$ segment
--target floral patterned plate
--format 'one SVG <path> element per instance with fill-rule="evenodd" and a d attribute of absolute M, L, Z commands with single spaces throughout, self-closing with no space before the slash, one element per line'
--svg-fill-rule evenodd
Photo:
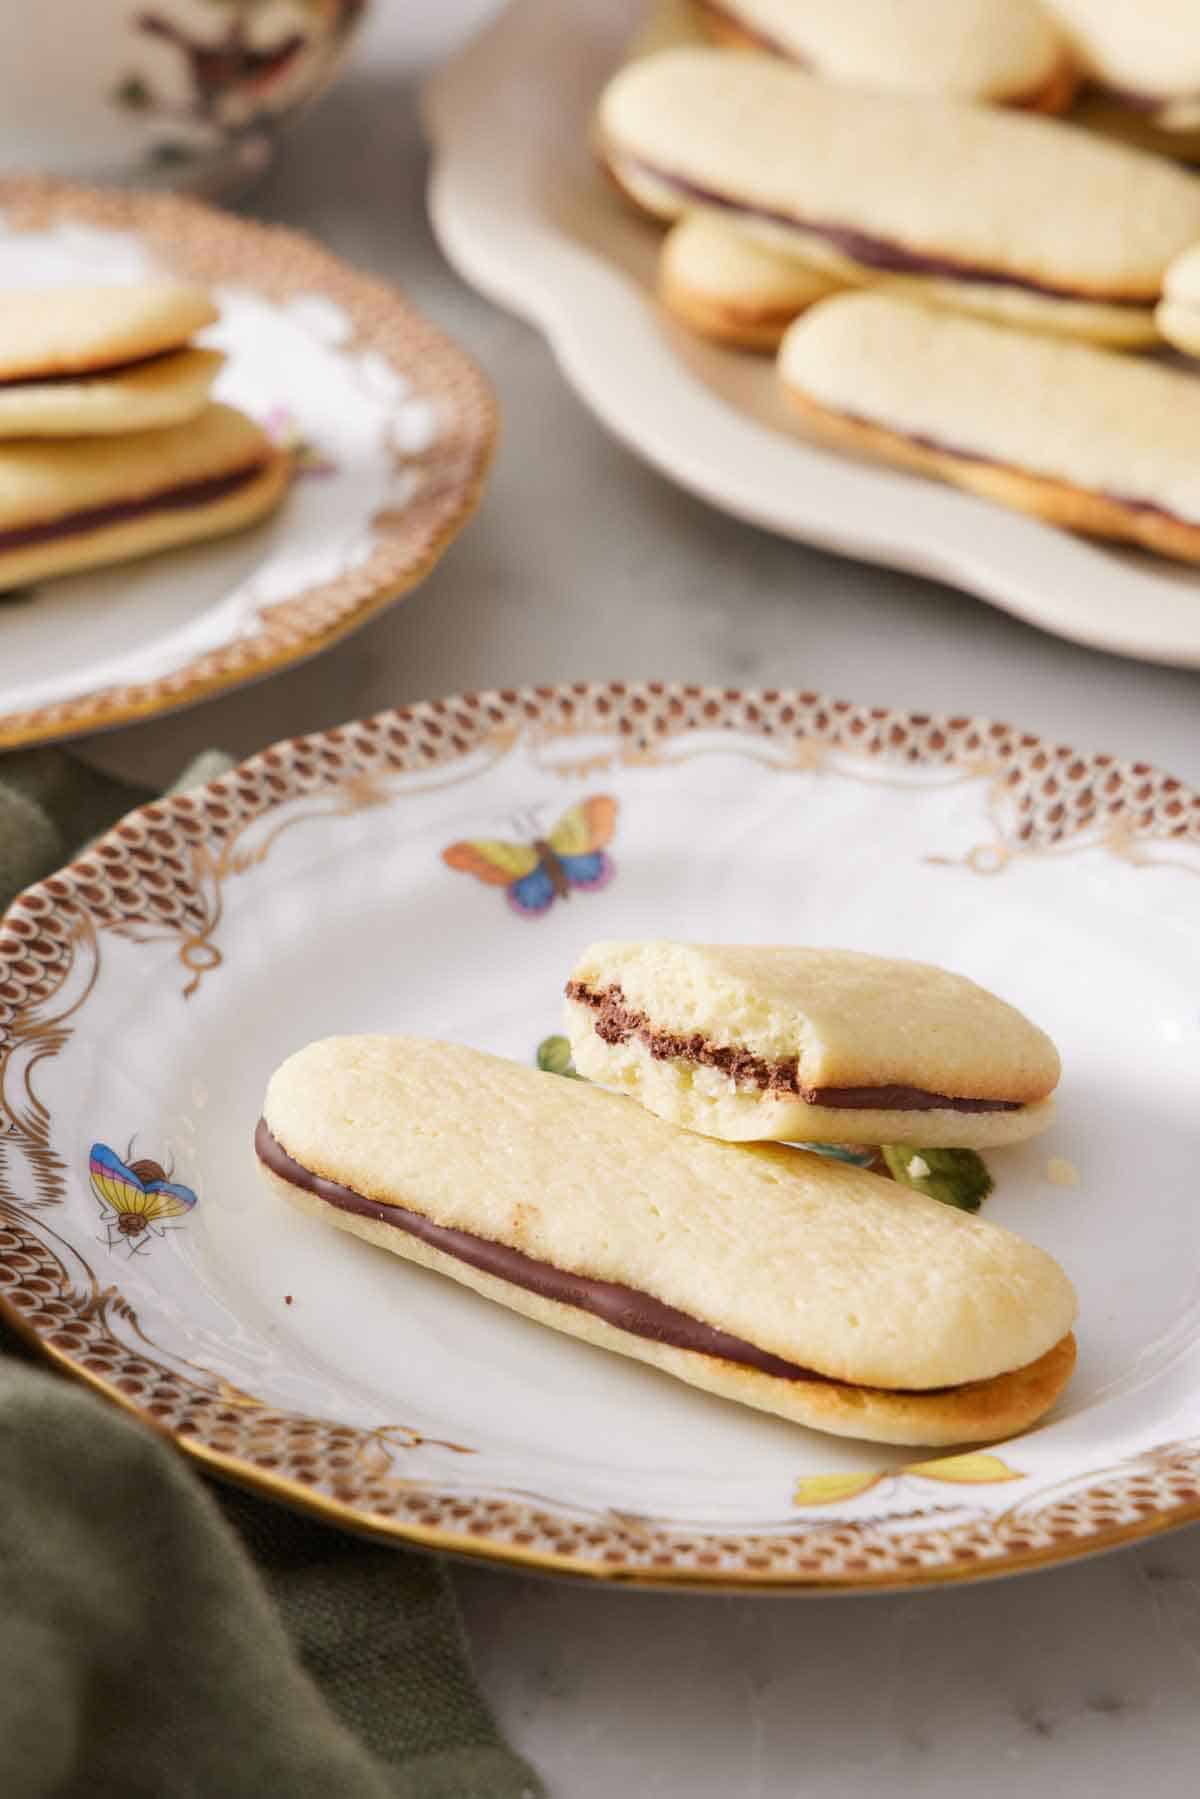
<path fill-rule="evenodd" d="M 379 1535 L 587 1576 L 787 1588 L 916 1585 L 1065 1559 L 1200 1515 L 1200 1218 L 1194 1199 L 1200 1032 L 1200 798 L 1164 774 L 975 721 L 870 710 L 808 694 L 584 684 L 422 704 L 272 749 L 207 787 L 135 812 L 74 865 L 22 896 L 0 926 L 0 1290 L 6 1315 L 63 1367 L 158 1424 L 206 1468 Z M 292 1048 L 327 1032 L 391 1029 L 444 1036 L 566 1072 L 558 1035 L 563 974 L 590 937 L 657 933 L 716 939 L 821 941 L 942 961 L 996 987 L 1053 1032 L 1067 1066 L 1058 1122 L 1046 1138 L 990 1155 L 986 1214 L 1040 1241 L 1068 1267 L 1081 1293 L 1080 1368 L 1057 1411 L 1026 1436 L 967 1454 L 929 1457 L 821 1436 L 696 1393 L 633 1363 L 563 1338 L 292 1211 L 260 1187 L 250 1143 L 268 1073 Z"/>
<path fill-rule="evenodd" d="M 222 319 L 205 337 L 229 355 L 215 392 L 254 415 L 295 452 L 296 478 L 281 511 L 257 528 L 225 539 L 0 595 L 0 749 L 116 725 L 175 708 L 284 667 L 326 647 L 419 582 L 475 508 L 496 436 L 494 405 L 485 381 L 469 358 L 387 286 L 344 265 L 309 240 L 172 197 L 103 192 L 56 183 L 0 179 L 0 287 L 132 280 L 149 271 L 169 270 L 212 286 Z"/>

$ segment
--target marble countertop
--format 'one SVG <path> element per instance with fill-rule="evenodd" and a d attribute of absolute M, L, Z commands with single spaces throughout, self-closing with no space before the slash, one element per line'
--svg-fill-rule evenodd
<path fill-rule="evenodd" d="M 93 760 L 142 779 L 168 779 L 192 752 L 215 743 L 239 753 L 391 704 L 479 687 L 580 678 L 677 678 L 730 684 L 816 687 L 857 701 L 1000 716 L 1061 741 L 1146 759 L 1200 784 L 1200 675 L 1119 660 L 1065 644 L 951 589 L 806 550 L 724 518 L 670 487 L 604 434 L 565 387 L 539 337 L 465 288 L 440 259 L 424 215 L 425 160 L 415 106 L 419 75 L 490 0 L 413 9 L 380 0 L 350 72 L 294 130 L 278 167 L 243 203 L 257 215 L 309 228 L 343 255 L 391 278 L 477 356 L 497 387 L 505 425 L 497 462 L 480 514 L 419 592 L 354 638 L 312 663 L 193 711 L 90 742 Z M 1200 1528 L 1066 1569 L 929 1594 L 818 1599 L 642 1594 L 461 1566 L 455 1575 L 478 1672 L 506 1731 L 542 1770 L 554 1799 L 676 1799 L 855 1799 L 884 1790 L 932 1799 L 1069 1793 L 1116 1799 L 1143 1785 L 1163 1796 L 1195 1792 L 1200 1751 Z"/>

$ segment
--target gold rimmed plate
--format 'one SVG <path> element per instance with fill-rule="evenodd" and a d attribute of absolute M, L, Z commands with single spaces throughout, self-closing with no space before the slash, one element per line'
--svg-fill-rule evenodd
<path fill-rule="evenodd" d="M 226 539 L 38 584 L 0 597 L 0 749 L 75 735 L 160 714 L 273 672 L 320 652 L 420 582 L 474 510 L 497 433 L 490 387 L 468 356 L 391 287 L 346 265 L 306 237 L 171 196 L 100 191 L 55 182 L 0 179 L 0 288 L 133 280 L 167 273 L 210 287 L 222 316 L 201 338 L 227 354 L 214 394 L 256 417 L 293 458 L 293 476 L 286 502 L 268 522 Z"/>
<path fill-rule="evenodd" d="M 203 789 L 143 807 L 70 867 L 21 896 L 0 927 L 0 1292 L 7 1317 L 65 1369 L 151 1420 L 207 1468 L 380 1536 L 596 1578 L 792 1590 L 922 1585 L 1061 1561 L 1200 1515 L 1200 1221 L 1193 1203 L 1200 962 L 1194 927 L 1200 875 L 1200 798 L 1167 775 L 972 719 L 888 712 L 800 693 L 582 684 L 434 701 L 277 746 Z M 269 1072 L 300 1043 L 339 1031 L 393 1030 L 439 1036 L 560 1069 L 561 982 L 588 939 L 656 934 L 711 940 L 832 942 L 956 967 L 1016 1002 L 1055 1036 L 1066 1065 L 1057 1121 L 1046 1137 L 987 1155 L 995 1186 L 985 1213 L 1055 1253 L 1080 1290 L 1079 1370 L 1039 1429 L 961 1456 L 899 1452 L 822 1436 L 712 1398 L 548 1330 L 280 1205 L 256 1177 L 252 1138 Z M 577 841 L 580 820 L 603 819 L 602 874 L 578 885 L 487 878 L 492 844 Z"/>

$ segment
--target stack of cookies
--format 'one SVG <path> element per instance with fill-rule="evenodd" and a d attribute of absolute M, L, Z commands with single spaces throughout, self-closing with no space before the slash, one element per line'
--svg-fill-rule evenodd
<path fill-rule="evenodd" d="M 1079 83 L 1095 88 L 1101 46 L 1124 37 L 1085 23 L 1114 9 L 1055 0 L 1070 29 L 1034 0 L 862 0 L 853 9 L 831 0 L 673 0 L 600 98 L 595 143 L 607 172 L 639 210 L 670 226 L 659 259 L 659 292 L 668 311 L 688 328 L 735 347 L 776 352 L 783 393 L 810 434 L 944 478 L 1072 529 L 1128 541 L 1185 560 L 1200 560 L 1200 413 L 1187 372 L 1118 351 L 1195 348 L 1200 179 L 1174 162 L 1042 115 L 1063 110 Z M 1200 79 L 1184 56 L 1155 116 L 1160 131 L 1200 116 Z"/>
<path fill-rule="evenodd" d="M 193 336 L 218 318 L 204 290 L 180 283 L 155 281 L 125 285 L 19 290 L 0 296 L 0 590 L 230 532 L 259 519 L 279 503 L 287 484 L 287 459 L 255 423 L 233 408 L 211 401 L 210 390 L 224 359 L 218 351 L 194 346 Z"/>
<path fill-rule="evenodd" d="M 579 1082 L 454 1045 L 401 1037 L 336 1037 L 303 1047 L 273 1074 L 254 1138 L 264 1184 L 304 1212 L 452 1279 L 539 1323 L 634 1359 L 716 1395 L 831 1433 L 899 1444 L 943 1445 L 999 1438 L 1029 1426 L 1053 1405 L 1074 1368 L 1076 1293 L 1048 1254 L 993 1223 L 812 1147 L 823 1143 L 904 1144 L 910 1168 L 939 1146 L 1021 1142 L 1050 1124 L 1060 1059 L 1046 1035 L 1003 1000 L 946 969 L 833 949 L 603 942 L 585 951 L 566 984 L 567 1020 Z"/>

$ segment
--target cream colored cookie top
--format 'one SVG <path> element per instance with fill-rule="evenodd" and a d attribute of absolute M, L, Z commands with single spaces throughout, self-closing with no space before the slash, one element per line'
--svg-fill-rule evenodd
<path fill-rule="evenodd" d="M 1034 1361 L 1070 1330 L 1077 1306 L 1071 1285 L 1051 1257 L 1006 1231 L 863 1171 L 781 1146 L 733 1147 L 679 1130 L 615 1095 L 461 1047 L 403 1037 L 327 1038 L 293 1055 L 272 1077 L 263 1107 L 267 1125 L 287 1153 L 308 1169 L 381 1203 L 403 1205 L 446 1225 L 505 1243 L 558 1268 L 629 1286 L 798 1364 L 843 1379 L 891 1388 L 929 1388 L 983 1379 Z"/>
<path fill-rule="evenodd" d="M 716 8 L 784 53 L 808 64 L 817 75 L 833 81 L 996 101 L 1033 94 L 1051 79 L 1063 55 L 1063 44 L 1038 0 L 835 0 L 712 0 Z"/>
<path fill-rule="evenodd" d="M 0 444 L 0 532 L 214 478 L 269 460 L 276 452 L 260 426 L 231 407 L 212 403 L 193 419 L 182 424 L 134 433 L 120 438 L 23 439 Z"/>
<path fill-rule="evenodd" d="M 791 325 L 780 348 L 778 366 L 782 382 L 830 410 L 929 441 L 948 451 L 979 457 L 1134 503 L 1152 505 L 1187 521 L 1200 524 L 1200 407 L 1195 380 L 1183 372 L 1082 344 L 1022 332 L 872 293 L 834 296 Z"/>
<path fill-rule="evenodd" d="M 1050 15 L 1057 20 L 1082 68 L 1105 85 L 1143 101 L 1181 97 L 1194 100 L 1200 117 L 1200 15 L 1195 0 L 1044 0 Z"/>
<path fill-rule="evenodd" d="M 30 380 L 8 385 L 0 382 L 0 437 L 40 436 L 113 435 L 177 422 L 197 415 L 208 402 L 209 391 L 225 360 L 221 353 L 215 350 L 184 348 L 111 372 L 102 370 L 45 381 Z"/>
<path fill-rule="evenodd" d="M 743 237 L 713 214 L 691 213 L 677 223 L 666 236 L 661 253 L 663 272 L 670 278 L 712 299 L 753 310 L 802 306 L 838 290 L 841 285 L 833 276 Z"/>
<path fill-rule="evenodd" d="M 0 294 L 0 381 L 77 372 L 149 356 L 183 345 L 196 331 L 214 322 L 219 315 L 208 294 L 201 287 L 165 281 L 149 281 L 130 284 L 9 290 Z"/>
<path fill-rule="evenodd" d="M 690 185 L 696 202 L 709 192 L 765 222 L 793 222 L 798 230 L 830 227 L 924 255 L 1059 288 L 1080 296 L 1156 299 L 1167 262 L 1200 236 L 1200 180 L 1151 156 L 1093 138 L 1056 121 L 965 102 L 832 86 L 767 55 L 684 48 L 652 57 L 620 71 L 603 94 L 597 119 L 601 148 L 617 166 L 644 164 Z"/>
<path fill-rule="evenodd" d="M 1013 1007 L 965 977 L 931 965 L 835 949 L 649 942 L 597 942 L 586 950 L 570 976 L 595 993 L 619 985 L 629 1008 L 645 1013 L 651 1028 L 683 1035 L 698 1034 L 715 1046 L 742 1049 L 770 1063 L 795 1061 L 802 1087 L 901 1085 L 958 1098 L 989 1098 L 1028 1102 L 1044 1098 L 1057 1084 L 1061 1064 L 1051 1040 Z"/>

